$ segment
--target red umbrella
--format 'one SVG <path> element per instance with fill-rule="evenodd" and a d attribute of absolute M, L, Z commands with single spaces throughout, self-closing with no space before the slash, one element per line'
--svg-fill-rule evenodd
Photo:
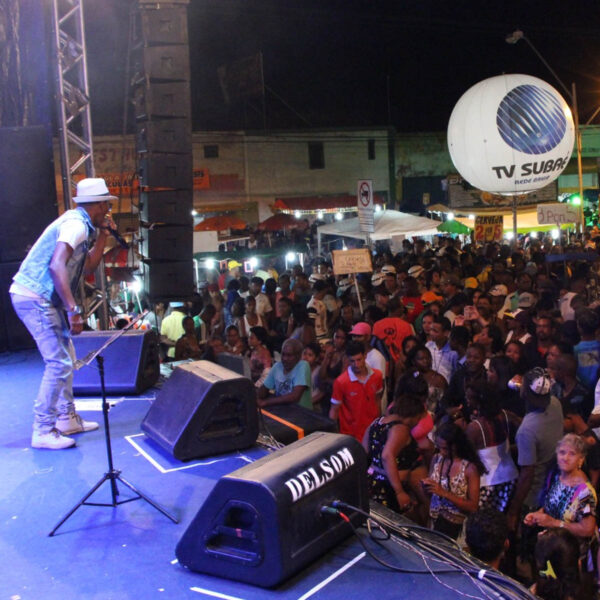
<path fill-rule="evenodd" d="M 206 218 L 206 219 L 194 227 L 194 231 L 222 231 L 228 229 L 245 229 L 248 223 L 237 217 L 224 215 L 226 216 L 218 216 Z"/>
<path fill-rule="evenodd" d="M 304 227 L 305 223 L 296 219 L 293 215 L 285 213 L 277 213 L 259 224 L 257 228 L 262 231 L 279 231 L 291 228 Z"/>

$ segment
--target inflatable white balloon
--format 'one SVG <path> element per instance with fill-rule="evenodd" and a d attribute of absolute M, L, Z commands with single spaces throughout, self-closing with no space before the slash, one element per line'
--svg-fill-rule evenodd
<path fill-rule="evenodd" d="M 550 85 L 539 78 L 520 74 L 498 76 L 481 81 L 466 91 L 454 107 L 448 126 L 448 142 L 451 158 L 460 175 L 473 186 L 483 191 L 506 195 L 524 194 L 546 186 L 558 177 L 567 165 L 573 150 L 575 133 L 571 110 L 561 95 Z"/>

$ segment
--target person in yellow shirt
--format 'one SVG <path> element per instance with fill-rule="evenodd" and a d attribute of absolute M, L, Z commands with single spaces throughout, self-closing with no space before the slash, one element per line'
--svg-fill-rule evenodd
<path fill-rule="evenodd" d="M 175 346 L 177 342 L 185 332 L 183 325 L 183 320 L 186 315 L 184 304 L 183 302 L 170 302 L 172 312 L 163 319 L 160 331 L 161 337 L 159 341 L 167 347 L 167 358 L 175 359 Z"/>

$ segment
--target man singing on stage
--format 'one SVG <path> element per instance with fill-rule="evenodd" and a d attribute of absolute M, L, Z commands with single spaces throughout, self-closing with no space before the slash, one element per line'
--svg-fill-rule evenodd
<path fill-rule="evenodd" d="M 45 363 L 45 369 L 34 406 L 34 422 L 31 446 L 35 448 L 62 449 L 74 446 L 76 441 L 67 435 L 98 429 L 98 423 L 83 420 L 75 411 L 72 389 L 74 350 L 70 335 L 78 335 L 83 329 L 84 323 L 81 309 L 73 298 L 82 276 L 92 273 L 101 261 L 109 228 L 116 229 L 110 214 L 110 201 L 118 199 L 110 194 L 103 178 L 86 178 L 77 184 L 77 195 L 73 199 L 77 207 L 64 213 L 47 227 L 27 254 L 14 278 L 10 291 L 14 309 L 33 337 Z"/>

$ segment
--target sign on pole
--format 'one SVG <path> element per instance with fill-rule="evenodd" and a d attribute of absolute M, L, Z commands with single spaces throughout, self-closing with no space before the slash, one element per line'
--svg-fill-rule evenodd
<path fill-rule="evenodd" d="M 333 271 L 335 275 L 340 275 L 360 273 L 370 273 L 373 271 L 371 259 L 371 254 L 368 248 L 358 248 L 360 249 L 336 250 L 332 251 L 333 263 Z"/>
<path fill-rule="evenodd" d="M 578 223 L 580 215 L 578 207 L 565 203 L 550 203 L 546 204 L 540 204 L 537 208 L 537 216 L 538 224 L 550 224 L 559 226 L 568 223 Z"/>
<path fill-rule="evenodd" d="M 370 233 L 374 233 L 374 214 L 373 189 L 372 180 L 359 180 L 357 184 L 357 200 L 358 216 L 361 232 Z"/>
<path fill-rule="evenodd" d="M 491 242 L 503 240 L 503 215 L 489 215 L 487 216 L 476 216 L 475 220 L 474 241 L 479 242 Z"/>

